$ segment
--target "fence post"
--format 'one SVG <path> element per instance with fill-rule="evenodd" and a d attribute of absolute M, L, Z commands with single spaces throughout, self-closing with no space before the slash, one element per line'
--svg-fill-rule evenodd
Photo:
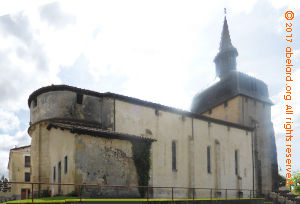
<path fill-rule="evenodd" d="M 81 187 L 79 183 L 78 188 L 78 192 L 80 200 L 81 203 Z"/>
<path fill-rule="evenodd" d="M 147 186 L 147 203 L 149 200 L 149 186 Z"/>
<path fill-rule="evenodd" d="M 212 201 L 212 189 L 210 189 L 210 195 Z"/>
<path fill-rule="evenodd" d="M 172 188 L 172 202 L 173 200 L 173 186 Z"/>
<path fill-rule="evenodd" d="M 193 201 L 195 198 L 195 188 L 191 189 L 193 190 Z"/>
<path fill-rule="evenodd" d="M 227 188 L 225 191 L 225 196 L 227 201 Z"/>
<path fill-rule="evenodd" d="M 32 204 L 34 201 L 34 197 L 33 186 L 33 182 L 31 187 L 32 195 Z"/>

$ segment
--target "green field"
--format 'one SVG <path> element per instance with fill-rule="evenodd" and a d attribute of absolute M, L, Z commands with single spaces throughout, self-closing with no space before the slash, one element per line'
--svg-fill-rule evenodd
<path fill-rule="evenodd" d="M 62 203 L 79 202 L 80 200 L 78 197 L 58 197 L 60 196 L 56 197 L 40 198 L 34 199 L 34 203 Z M 146 199 L 94 199 L 84 198 L 80 201 L 89 202 L 96 202 L 94 201 L 103 202 L 144 202 L 148 200 Z M 24 200 L 19 200 L 4 202 L 0 204 L 5 204 L 24 203 L 32 203 L 32 201 L 31 199 L 28 199 Z M 150 199 L 147 201 L 171 201 L 171 199 Z M 194 200 L 192 199 L 174 199 L 174 201 L 189 201 Z M 193 199 L 195 200 L 212 200 L 209 198 L 203 198 L 205 199 Z M 246 200 L 249 198 L 241 198 L 240 200 Z M 224 199 L 211 199 L 214 200 L 226 200 Z M 240 199 L 226 199 L 229 200 L 238 200 Z M 264 199 L 262 198 L 255 198 L 258 199 Z"/>

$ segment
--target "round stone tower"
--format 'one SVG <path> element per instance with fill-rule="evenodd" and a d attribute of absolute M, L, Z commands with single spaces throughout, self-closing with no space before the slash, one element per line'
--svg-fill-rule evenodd
<path fill-rule="evenodd" d="M 116 133 L 114 125 L 115 103 L 114 94 L 108 93 L 99 93 L 65 85 L 54 85 L 41 88 L 32 93 L 28 99 L 28 103 L 30 110 L 30 126 L 27 133 L 32 137 L 31 144 L 31 153 L 32 157 L 31 162 L 32 170 L 31 174 L 32 182 L 55 183 L 93 183 L 115 185 L 128 185 L 133 183 L 137 183 L 137 178 L 135 166 L 132 157 L 132 141 L 141 140 L 128 134 Z M 49 190 L 54 194 L 66 194 L 74 191 L 74 186 L 46 185 L 36 185 L 34 191 Z M 103 193 L 109 196 L 112 192 L 104 190 L 96 193 Z M 136 196 L 139 192 L 133 191 L 131 196 Z M 90 193 L 87 189 L 85 193 Z"/>

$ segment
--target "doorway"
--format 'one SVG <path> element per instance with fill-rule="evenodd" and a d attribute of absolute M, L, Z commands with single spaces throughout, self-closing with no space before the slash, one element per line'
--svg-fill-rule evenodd
<path fill-rule="evenodd" d="M 21 200 L 27 199 L 30 198 L 30 189 L 21 189 Z"/>

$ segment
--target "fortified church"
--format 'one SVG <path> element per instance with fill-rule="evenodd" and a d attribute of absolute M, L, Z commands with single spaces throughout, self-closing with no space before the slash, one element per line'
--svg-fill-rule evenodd
<path fill-rule="evenodd" d="M 131 191 L 119 189 L 119 195 L 130 197 L 137 197 L 146 193 L 133 188 L 136 186 L 161 186 L 197 188 L 212 188 L 214 192 L 206 191 L 192 191 L 188 189 L 182 189 L 175 191 L 178 197 L 209 197 L 211 192 L 217 197 L 225 197 L 225 192 L 221 189 L 237 189 L 228 193 L 228 197 L 242 196 L 248 197 L 252 194 L 260 195 L 277 189 L 277 161 L 275 141 L 273 127 L 271 120 L 271 107 L 272 103 L 269 98 L 267 85 L 262 81 L 237 71 L 236 64 L 237 50 L 231 43 L 226 17 L 225 16 L 219 51 L 214 60 L 219 81 L 194 97 L 190 111 L 185 111 L 162 105 L 122 95 L 111 93 L 100 93 L 64 85 L 54 85 L 41 88 L 35 91 L 29 96 L 28 103 L 30 110 L 30 125 L 28 132 L 32 139 L 30 149 L 30 168 L 30 182 L 58 183 L 94 183 L 102 185 L 117 185 L 132 186 Z M 59 194 L 67 194 L 74 190 L 74 186 L 44 185 L 35 185 L 34 192 L 48 190 L 52 195 Z M 115 191 L 103 188 L 100 192 L 87 188 L 83 190 L 86 195 L 111 196 Z M 167 197 L 170 193 L 170 189 L 158 189 L 153 188 L 150 193 L 152 197 Z M 11 176 L 17 170 L 10 168 L 10 181 L 20 181 Z M 13 165 L 13 156 L 9 162 Z M 18 193 L 25 192 L 21 188 Z M 23 186 L 26 192 L 31 192 Z"/>

